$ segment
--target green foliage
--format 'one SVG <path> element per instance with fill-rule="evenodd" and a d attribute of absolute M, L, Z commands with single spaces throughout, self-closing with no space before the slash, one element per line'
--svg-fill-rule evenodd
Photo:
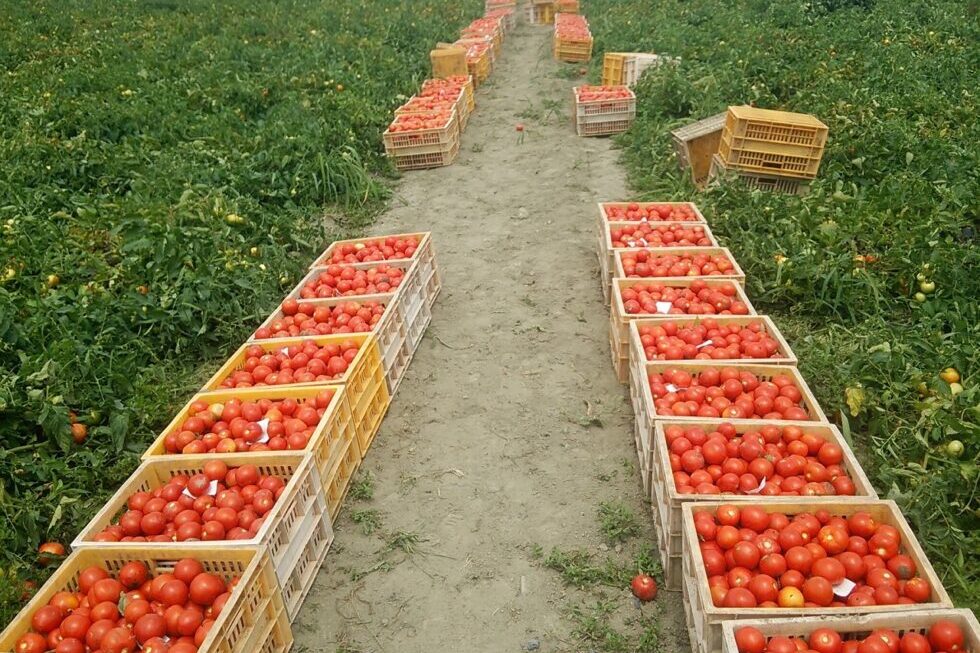
<path fill-rule="evenodd" d="M 759 310 L 772 315 L 789 337 L 803 372 L 826 412 L 845 427 L 880 494 L 898 501 L 957 602 L 976 608 L 980 602 L 980 511 L 977 464 L 980 459 L 980 398 L 977 342 L 980 338 L 980 256 L 976 239 L 980 127 L 977 122 L 976 64 L 980 40 L 975 5 L 952 0 L 852 2 L 701 2 L 592 0 L 588 9 L 597 55 L 592 75 L 596 75 L 603 51 L 651 51 L 682 57 L 682 65 L 648 73 L 638 86 L 638 119 L 621 141 L 633 185 L 650 199 L 695 199 L 748 275 L 747 292 Z M 669 131 L 686 123 L 750 101 L 758 106 L 816 114 L 830 127 L 830 138 L 818 178 L 806 198 L 750 191 L 730 183 L 700 194 L 676 168 Z M 936 375 L 948 365 L 960 370 L 964 391 L 957 395 Z M 936 284 L 936 291 L 918 302 L 919 276 Z M 945 442 L 962 440 L 966 450 L 957 459 L 946 453 Z"/>
<path fill-rule="evenodd" d="M 601 502 L 598 511 L 600 523 L 600 528 L 607 541 L 613 543 L 620 543 L 624 542 L 640 533 L 639 524 L 632 510 L 620 501 Z"/>
<path fill-rule="evenodd" d="M 426 75 L 431 44 L 452 38 L 483 6 L 476 0 L 368 1 L 256 0 L 108 3 L 98 0 L 13 0 L 0 7 L 0 160 L 0 533 L 0 623 L 18 608 L 22 578 L 44 576 L 35 563 L 36 546 L 48 538 L 67 543 L 133 468 L 154 434 L 279 301 L 328 238 L 357 231 L 389 193 L 381 177 L 391 175 L 379 138 L 394 108 Z M 88 440 L 79 447 L 70 438 L 70 410 L 89 426 Z M 340 217 L 328 232 L 320 215 L 328 204 Z"/>

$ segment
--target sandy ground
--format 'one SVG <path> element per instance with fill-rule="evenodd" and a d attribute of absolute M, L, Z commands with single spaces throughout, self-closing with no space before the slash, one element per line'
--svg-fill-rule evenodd
<path fill-rule="evenodd" d="M 373 228 L 376 233 L 432 230 L 444 285 L 430 326 L 358 477 L 369 475 L 373 498 L 350 497 L 336 525 L 337 539 L 294 627 L 298 652 L 521 651 L 539 644 L 539 651 L 655 650 L 632 643 L 616 649 L 587 617 L 595 614 L 633 641 L 639 618 L 654 622 L 662 651 L 687 649 L 680 593 L 665 593 L 640 611 L 626 588 L 571 589 L 543 560 L 553 548 L 584 550 L 602 559 L 628 560 L 633 551 L 654 545 L 653 527 L 637 471 L 629 393 L 613 377 L 607 341 L 608 310 L 602 305 L 594 243 L 595 202 L 629 197 L 610 140 L 576 138 L 570 121 L 571 91 L 578 68 L 559 64 L 551 58 L 551 29 L 521 25 L 510 33 L 489 84 L 477 91 L 477 109 L 463 138 L 459 160 L 450 167 L 405 175 L 390 209 Z M 640 533 L 619 547 L 603 538 L 596 511 L 605 500 L 623 503 L 636 517 Z M 524 144 L 517 144 L 517 122 L 526 125 Z"/>

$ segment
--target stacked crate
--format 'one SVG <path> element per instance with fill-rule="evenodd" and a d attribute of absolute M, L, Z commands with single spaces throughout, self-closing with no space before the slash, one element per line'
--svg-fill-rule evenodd
<path fill-rule="evenodd" d="M 733 106 L 728 109 L 717 153 L 711 160 L 710 178 L 722 178 L 733 172 L 747 186 L 798 194 L 806 194 L 808 182 L 817 176 L 827 139 L 828 127 L 812 115 L 769 110 L 746 106 Z"/>
<path fill-rule="evenodd" d="M 777 617 L 767 635 L 793 635 L 799 632 L 794 620 L 807 616 L 847 616 L 854 625 L 885 617 L 892 622 L 950 607 L 949 597 L 894 502 L 880 501 L 843 434 L 827 418 L 797 366 L 797 357 L 771 318 L 756 313 L 744 289 L 745 275 L 730 252 L 716 241 L 696 205 L 679 202 L 640 203 L 610 202 L 599 205 L 598 247 L 603 293 L 610 300 L 609 335 L 611 357 L 620 382 L 628 381 L 635 420 L 633 436 L 643 489 L 649 498 L 666 589 L 682 591 L 692 650 L 696 653 L 739 653 L 732 640 L 741 620 Z M 770 514 L 810 515 L 821 524 L 861 512 L 898 533 L 896 553 L 907 556 L 924 591 L 901 596 L 906 602 L 875 605 L 861 596 L 857 602 L 820 604 L 802 602 L 754 607 L 733 607 L 720 598 L 733 587 L 718 565 L 730 570 L 736 562 L 704 546 L 717 543 L 700 528 L 706 513 L 752 506 Z M 786 472 L 745 471 L 773 465 L 787 461 Z M 710 464 L 700 446 L 714 439 Z M 683 291 L 696 288 L 697 303 L 688 303 Z M 776 396 L 751 394 L 756 387 L 776 391 Z M 834 594 L 848 596 L 847 584 L 834 585 Z M 709 549 L 715 567 L 705 567 Z M 745 141 L 729 140 L 733 147 Z"/>
<path fill-rule="evenodd" d="M 681 170 L 689 169 L 693 183 L 700 188 L 706 184 L 711 170 L 712 160 L 718 151 L 727 114 L 721 113 L 677 129 L 671 132 L 678 163 Z"/>
<path fill-rule="evenodd" d="M 558 13 L 554 20 L 555 27 L 553 47 L 553 53 L 557 60 L 571 63 L 586 62 L 591 59 L 593 43 L 593 39 L 588 23 L 584 17 L 580 15 L 567 13 Z"/>
<path fill-rule="evenodd" d="M 573 124 L 578 136 L 609 136 L 627 131 L 634 121 L 636 114 L 636 95 L 626 86 L 585 86 L 573 88 L 574 107 Z"/>

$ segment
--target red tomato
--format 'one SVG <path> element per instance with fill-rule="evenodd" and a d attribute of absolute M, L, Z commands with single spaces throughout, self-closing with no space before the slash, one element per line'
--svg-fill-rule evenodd
<path fill-rule="evenodd" d="M 735 637 L 738 653 L 764 653 L 766 649 L 767 640 L 761 631 L 753 627 L 743 627 L 735 630 Z"/>
<path fill-rule="evenodd" d="M 633 594 L 640 600 L 645 602 L 653 600 L 657 594 L 657 585 L 654 579 L 648 575 L 644 574 L 638 574 L 633 579 L 631 583 L 631 589 Z"/>
<path fill-rule="evenodd" d="M 811 633 L 808 639 L 809 648 L 819 653 L 840 653 L 843 645 L 840 634 L 829 628 L 818 628 Z"/>
<path fill-rule="evenodd" d="M 964 645 L 964 634 L 957 624 L 949 620 L 942 619 L 934 623 L 929 630 L 928 636 L 928 640 L 935 650 L 952 653 L 963 649 Z"/>

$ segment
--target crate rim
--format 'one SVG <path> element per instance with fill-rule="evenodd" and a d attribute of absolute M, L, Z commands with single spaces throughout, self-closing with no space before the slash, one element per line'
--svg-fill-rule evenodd
<path fill-rule="evenodd" d="M 613 277 L 612 282 L 611 295 L 616 317 L 628 320 L 640 319 L 659 319 L 665 321 L 687 316 L 687 314 L 651 314 L 647 313 L 633 314 L 626 313 L 621 293 L 622 288 L 632 285 L 639 285 L 660 284 L 671 287 L 688 287 L 696 281 L 705 282 L 708 287 L 733 285 L 736 291 L 736 297 L 745 304 L 749 312 L 746 316 L 734 316 L 735 317 L 753 317 L 759 315 L 746 294 L 743 287 L 736 280 L 711 276 L 688 276 L 684 277 L 652 277 L 648 278 L 628 277 Z M 702 319 L 713 315 L 701 315 Z M 717 315 L 718 318 L 726 315 Z"/>
<path fill-rule="evenodd" d="M 601 201 L 596 203 L 599 209 L 601 219 L 606 222 L 624 222 L 633 224 L 640 223 L 658 224 L 670 222 L 675 222 L 693 224 L 708 224 L 707 220 L 695 202 L 691 201 L 666 201 L 662 202 L 654 201 Z M 642 220 L 634 221 L 613 220 L 609 218 L 605 211 L 605 207 L 623 207 L 628 206 L 631 204 L 636 204 L 641 207 L 651 205 L 686 206 L 691 207 L 698 218 L 697 220 L 686 221 L 668 220 Z"/>
<path fill-rule="evenodd" d="M 731 274 L 711 275 L 696 275 L 691 278 L 720 279 L 734 279 L 741 280 L 743 287 L 746 275 L 729 249 L 723 246 L 682 246 L 680 247 L 649 247 L 617 248 L 613 249 L 615 272 L 614 278 L 631 279 L 660 279 L 672 277 L 626 277 L 622 262 L 622 257 L 627 254 L 645 251 L 658 256 L 688 254 L 715 253 L 725 255 L 733 265 L 734 270 Z M 734 317 L 732 316 L 716 316 L 720 317 Z"/>

